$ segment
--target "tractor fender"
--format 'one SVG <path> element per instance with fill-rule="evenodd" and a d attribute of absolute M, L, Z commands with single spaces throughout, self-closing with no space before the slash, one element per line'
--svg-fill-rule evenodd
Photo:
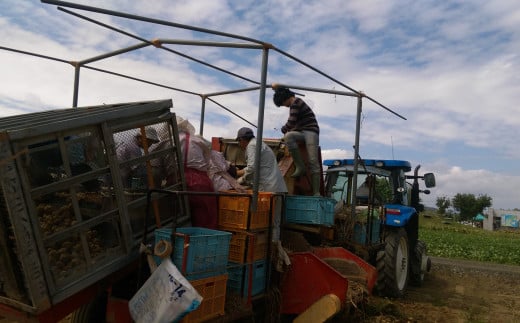
<path fill-rule="evenodd" d="M 405 227 L 410 221 L 417 213 L 415 208 L 398 204 L 385 204 L 385 211 L 384 223 L 386 226 L 397 227 Z"/>

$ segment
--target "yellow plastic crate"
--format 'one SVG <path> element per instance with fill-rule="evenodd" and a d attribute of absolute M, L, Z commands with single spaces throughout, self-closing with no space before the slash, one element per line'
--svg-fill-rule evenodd
<path fill-rule="evenodd" d="M 225 314 L 226 288 L 227 286 L 228 274 L 224 274 L 222 275 L 214 276 L 198 280 L 190 281 L 191 284 L 203 298 L 202 302 L 197 309 L 191 312 L 182 319 L 182 323 L 192 323 L 203 322 Z"/>
<path fill-rule="evenodd" d="M 233 229 L 241 229 L 245 230 L 256 229 L 263 229 L 268 227 L 270 222 L 271 200 L 272 192 L 258 192 L 257 207 L 255 212 L 250 211 L 250 206 L 252 199 L 252 195 L 237 194 L 236 196 L 219 196 L 219 216 L 218 225 L 224 228 Z"/>
<path fill-rule="evenodd" d="M 267 254 L 268 240 L 268 233 L 267 229 L 262 231 L 255 232 L 239 231 L 231 231 L 232 235 L 229 248 L 229 261 L 237 263 L 253 262 L 254 261 L 266 258 Z"/>

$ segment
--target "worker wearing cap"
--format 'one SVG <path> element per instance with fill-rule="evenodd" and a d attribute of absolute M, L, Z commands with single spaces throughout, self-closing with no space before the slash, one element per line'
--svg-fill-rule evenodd
<path fill-rule="evenodd" d="M 145 146 L 148 150 L 153 144 L 159 143 L 159 138 L 156 130 L 151 127 L 145 127 L 145 137 L 143 137 L 140 129 L 130 139 L 120 144 L 117 148 L 117 155 L 119 162 L 127 161 L 142 156 Z M 145 165 L 137 164 L 127 167 L 121 167 L 121 174 L 124 186 L 128 187 L 132 186 L 132 179 L 134 178 L 138 179 L 140 183 L 139 186 L 143 186 L 145 182 Z"/>
<path fill-rule="evenodd" d="M 260 161 L 260 173 L 258 179 L 260 191 L 273 192 L 287 192 L 287 188 L 285 182 L 278 166 L 276 158 L 271 148 L 262 142 Z M 246 151 L 246 158 L 247 166 L 243 169 L 237 170 L 238 180 L 239 184 L 250 184 L 253 182 L 255 167 L 256 143 L 255 137 L 253 132 L 250 128 L 244 127 L 238 130 L 236 140 L 238 141 L 240 148 Z"/>
<path fill-rule="evenodd" d="M 289 116 L 285 125 L 281 128 L 286 144 L 295 164 L 295 170 L 290 177 L 297 178 L 306 173 L 306 169 L 305 164 L 298 147 L 298 142 L 304 142 L 306 146 L 311 174 L 311 185 L 313 195 L 320 196 L 321 172 L 321 167 L 319 159 L 319 127 L 314 113 L 310 107 L 301 99 L 295 97 L 295 93 L 289 89 L 284 87 L 275 87 L 273 98 L 274 103 L 277 107 L 284 106 L 289 108 Z"/>

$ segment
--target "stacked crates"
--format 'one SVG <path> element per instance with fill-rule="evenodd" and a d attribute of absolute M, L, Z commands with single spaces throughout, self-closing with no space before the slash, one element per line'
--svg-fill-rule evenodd
<path fill-rule="evenodd" d="M 188 314 L 183 320 L 183 322 L 202 322 L 224 314 L 228 276 L 227 271 L 231 233 L 223 231 L 197 227 L 182 227 L 176 229 L 173 248 L 172 261 L 183 275 L 188 279 L 193 286 L 203 298 L 202 302 L 196 310 Z M 155 230 L 155 244 L 162 240 L 171 241 L 172 232 L 172 228 L 164 228 Z M 161 261 L 157 257 L 156 262 Z"/>
<path fill-rule="evenodd" d="M 258 192 L 256 212 L 251 210 L 252 194 L 220 195 L 219 200 L 219 230 L 224 230 L 232 234 L 230 244 L 228 270 L 228 290 L 248 299 L 252 296 L 256 296 L 265 292 L 267 272 L 267 252 L 269 244 L 269 228 L 271 221 L 272 192 Z"/>

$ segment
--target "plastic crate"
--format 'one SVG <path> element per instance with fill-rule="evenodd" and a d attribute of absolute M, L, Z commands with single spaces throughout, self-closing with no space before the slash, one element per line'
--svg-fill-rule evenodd
<path fill-rule="evenodd" d="M 332 226 L 334 223 L 334 207 L 336 203 L 334 199 L 316 196 L 303 196 L 290 195 L 286 196 L 285 219 L 286 223 L 291 223 L 310 224 Z"/>
<path fill-rule="evenodd" d="M 198 280 L 189 281 L 191 284 L 203 298 L 201 303 L 198 308 L 185 316 L 182 321 L 183 323 L 202 322 L 225 314 L 226 289 L 228 277 L 227 273 L 222 275 L 214 276 Z"/>
<path fill-rule="evenodd" d="M 229 255 L 229 249 L 231 233 L 223 231 L 197 227 L 184 227 L 176 229 L 175 244 L 173 248 L 172 261 L 187 279 L 200 279 L 225 273 Z M 155 242 L 156 244 L 161 240 L 171 241 L 171 228 L 164 228 L 155 230 Z"/>
<path fill-rule="evenodd" d="M 221 227 L 231 229 L 242 229 L 246 230 L 251 229 L 264 229 L 268 227 L 270 222 L 271 200 L 272 192 L 258 192 L 257 203 L 257 207 L 255 212 L 250 211 L 250 206 L 252 198 L 252 194 L 248 196 L 244 196 L 243 194 L 235 196 L 219 196 L 219 214 L 218 225 Z"/>
<path fill-rule="evenodd" d="M 243 264 L 229 263 L 228 272 L 228 290 L 238 292 L 242 297 L 255 296 L 264 292 L 265 290 L 267 271 L 267 263 L 265 259 L 249 264 Z M 251 295 L 249 295 L 249 283 L 251 280 Z M 250 276 L 251 267 L 252 269 L 252 275 Z"/>
<path fill-rule="evenodd" d="M 360 222 L 359 221 L 354 223 L 354 242 L 361 244 L 365 244 L 367 236 L 367 227 L 366 223 Z M 380 238 L 380 227 L 381 221 L 378 219 L 373 219 L 372 230 L 369 243 L 374 243 L 379 242 Z"/>
<path fill-rule="evenodd" d="M 229 255 L 229 262 L 240 263 L 251 262 L 266 258 L 267 254 L 268 240 L 268 233 L 267 229 L 262 231 L 255 232 L 239 231 L 231 231 L 232 235 L 230 242 Z"/>

